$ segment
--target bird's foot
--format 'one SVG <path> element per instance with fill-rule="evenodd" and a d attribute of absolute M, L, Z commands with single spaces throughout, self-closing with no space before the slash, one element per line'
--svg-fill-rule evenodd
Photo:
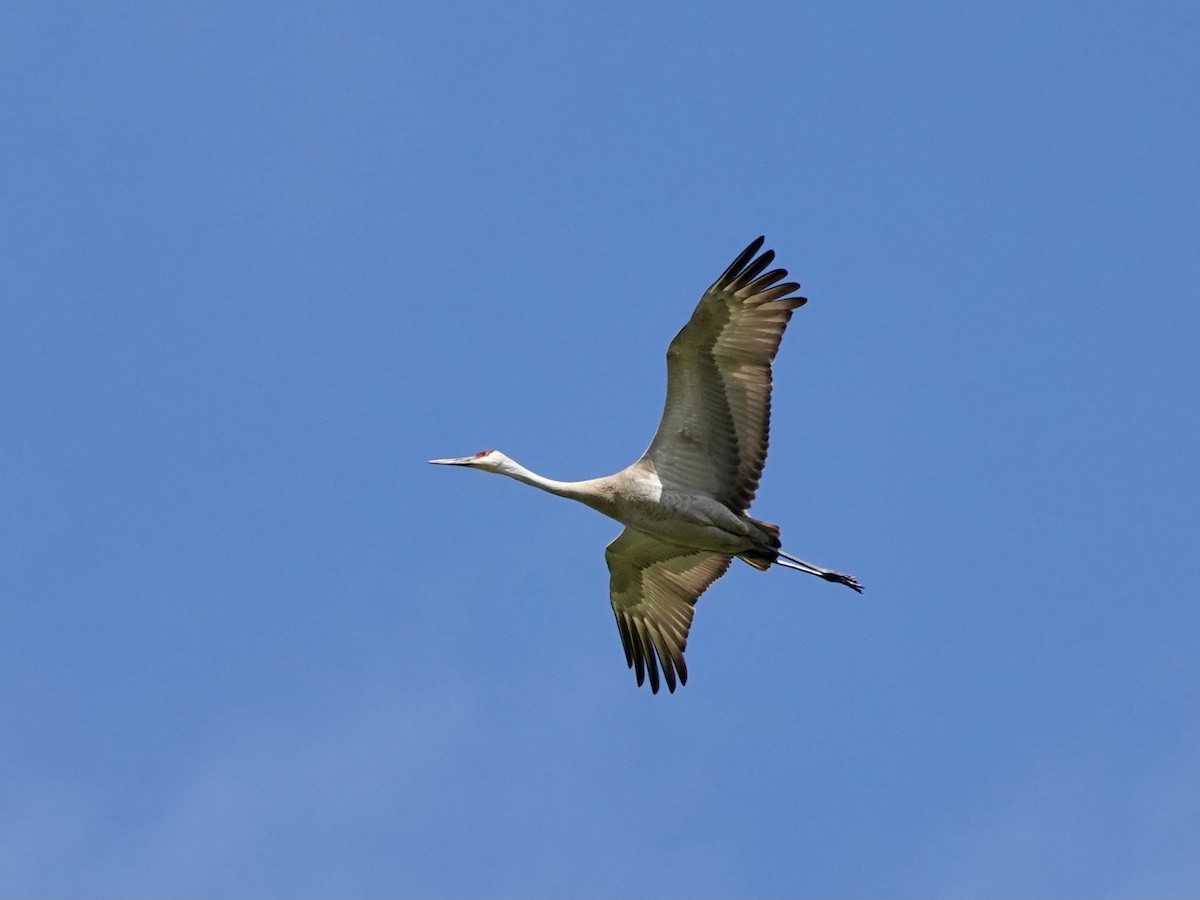
<path fill-rule="evenodd" d="M 834 571 L 826 571 L 819 576 L 828 581 L 845 585 L 858 593 L 862 593 L 864 589 L 854 576 Z"/>

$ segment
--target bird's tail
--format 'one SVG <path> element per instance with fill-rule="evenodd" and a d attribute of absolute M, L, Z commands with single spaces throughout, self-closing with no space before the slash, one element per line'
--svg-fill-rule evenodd
<path fill-rule="evenodd" d="M 765 571 L 778 562 L 781 530 L 779 526 L 768 522 L 751 519 L 751 522 L 767 535 L 769 547 L 765 548 L 757 548 L 743 552 L 738 557 L 760 571 Z"/>

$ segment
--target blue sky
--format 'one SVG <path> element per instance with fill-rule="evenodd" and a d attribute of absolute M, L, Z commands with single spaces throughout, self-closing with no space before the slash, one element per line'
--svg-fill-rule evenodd
<path fill-rule="evenodd" d="M 336 897 L 1175 898 L 1200 890 L 1198 666 L 1197 13 L 1194 3 L 436 4 L 13 3 L 0 8 L 3 317 L 0 329 L 0 897 Z M 635 688 L 608 605 L 603 548 L 620 527 L 590 511 L 502 479 L 424 464 L 494 446 L 552 478 L 593 478 L 634 461 L 656 427 L 664 390 L 663 351 L 706 285 L 760 232 L 812 299 L 793 319 L 777 363 L 772 452 L 754 514 L 780 524 L 792 553 L 861 577 L 865 596 L 792 573 L 736 567 L 702 598 L 688 651 L 691 681 L 674 696 Z"/>

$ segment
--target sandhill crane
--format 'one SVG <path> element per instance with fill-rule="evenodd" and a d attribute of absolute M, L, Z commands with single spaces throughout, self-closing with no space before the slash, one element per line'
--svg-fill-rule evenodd
<path fill-rule="evenodd" d="M 765 240 L 761 236 L 750 244 L 703 295 L 691 318 L 669 345 L 667 356 L 668 384 L 665 408 L 658 430 L 642 459 L 612 476 L 567 483 L 542 477 L 495 450 L 485 450 L 468 457 L 430 460 L 434 464 L 463 466 L 501 474 L 559 496 L 577 500 L 622 523 L 626 528 L 606 549 L 611 599 L 628 666 L 635 669 L 639 687 L 648 675 L 652 692 L 660 688 L 659 665 L 669 691 L 688 681 L 684 650 L 698 597 L 727 570 L 734 556 L 763 572 L 775 563 L 862 591 L 855 577 L 807 563 L 781 550 L 780 527 L 745 515 L 756 493 L 767 452 L 772 381 L 771 366 L 792 311 L 806 303 L 795 283 L 776 284 L 788 275 L 781 267 L 762 274 L 774 259 L 773 250 L 757 255 Z"/>

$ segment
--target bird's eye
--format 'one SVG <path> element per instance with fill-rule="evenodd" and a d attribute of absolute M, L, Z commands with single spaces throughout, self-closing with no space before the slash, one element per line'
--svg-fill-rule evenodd
<path fill-rule="evenodd" d="M 482 450 L 475 454 L 475 458 L 478 459 L 482 458 L 488 455 L 494 451 L 490 450 Z"/>

